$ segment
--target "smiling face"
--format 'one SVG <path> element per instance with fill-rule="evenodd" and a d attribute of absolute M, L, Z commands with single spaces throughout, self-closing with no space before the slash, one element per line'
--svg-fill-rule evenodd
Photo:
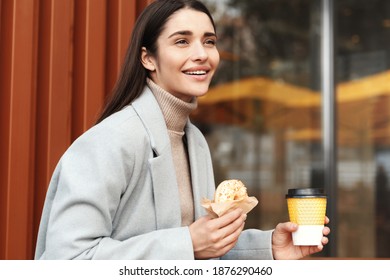
<path fill-rule="evenodd" d="M 151 79 L 162 88 L 177 97 L 188 102 L 194 97 L 202 96 L 207 93 L 212 78 L 219 63 L 219 54 L 216 47 L 216 35 L 212 24 L 208 16 L 204 13 L 190 9 L 185 8 L 174 13 L 167 21 L 157 41 L 157 56 L 151 56 L 144 47 L 142 51 L 142 62 L 145 68 L 149 70 Z"/>

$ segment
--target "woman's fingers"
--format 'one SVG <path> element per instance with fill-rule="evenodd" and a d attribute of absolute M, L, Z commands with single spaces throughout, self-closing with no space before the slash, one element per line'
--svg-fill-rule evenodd
<path fill-rule="evenodd" d="M 331 231 L 329 227 L 325 226 L 324 226 L 323 230 L 323 234 L 326 235 L 328 235 L 330 232 Z"/>
<path fill-rule="evenodd" d="M 200 218 L 189 226 L 195 253 L 197 258 L 208 258 L 219 257 L 225 254 L 235 246 L 244 227 L 246 218 L 246 214 L 243 213 L 241 209 L 236 209 L 218 218 L 213 219 L 209 217 L 204 217 Z"/>
<path fill-rule="evenodd" d="M 238 219 L 243 213 L 242 209 L 239 209 L 239 208 L 232 211 L 231 211 L 220 217 L 212 220 L 213 226 L 218 229 L 225 227 L 230 224 L 234 221 Z"/>
<path fill-rule="evenodd" d="M 246 214 L 243 214 L 240 218 L 234 221 L 233 223 L 222 229 L 220 231 L 223 236 L 219 241 L 215 243 L 216 249 L 220 252 L 220 256 L 225 254 L 233 248 L 236 244 L 241 233 L 244 228 L 245 224 L 244 222 Z"/>
<path fill-rule="evenodd" d="M 224 246 L 227 246 L 233 244 L 231 247 L 231 248 L 234 247 L 235 243 L 237 243 L 239 237 L 241 233 L 244 228 L 245 224 L 246 223 L 242 222 L 239 227 L 235 229 L 236 230 L 226 236 L 225 237 L 223 241 L 224 242 Z"/>
<path fill-rule="evenodd" d="M 221 217 L 209 222 L 214 222 L 214 224 L 210 227 L 214 229 L 210 231 L 212 232 L 212 233 L 211 237 L 212 241 L 216 243 L 229 236 L 233 233 L 243 225 L 246 217 L 246 214 L 242 214 L 242 211 L 232 211 L 234 212 L 225 215 Z"/>
<path fill-rule="evenodd" d="M 243 226 L 246 219 L 246 214 L 244 214 L 241 212 L 240 211 L 241 215 L 237 216 L 235 215 L 233 220 L 230 220 L 230 223 L 221 228 L 220 229 L 219 231 L 222 237 L 224 238 L 233 234 Z"/>
<path fill-rule="evenodd" d="M 325 217 L 325 224 L 328 224 L 330 221 L 328 217 L 326 215 Z"/>

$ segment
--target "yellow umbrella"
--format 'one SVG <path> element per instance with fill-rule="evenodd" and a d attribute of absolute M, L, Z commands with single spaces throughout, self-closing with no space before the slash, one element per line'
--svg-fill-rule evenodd
<path fill-rule="evenodd" d="M 200 105 L 208 105 L 223 102 L 227 102 L 245 99 L 256 99 L 264 101 L 279 103 L 279 104 L 287 106 L 292 106 L 296 103 L 300 104 L 305 103 L 312 104 L 318 101 L 318 93 L 309 89 L 262 77 L 253 77 L 227 83 L 210 88 L 209 92 L 205 96 L 198 99 Z"/>

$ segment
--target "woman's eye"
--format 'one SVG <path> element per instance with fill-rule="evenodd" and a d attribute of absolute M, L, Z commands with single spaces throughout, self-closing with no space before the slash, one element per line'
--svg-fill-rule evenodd
<path fill-rule="evenodd" d="M 187 41 L 183 39 L 179 40 L 177 40 L 176 43 L 178 45 L 183 45 L 187 44 Z"/>
<path fill-rule="evenodd" d="M 216 45 L 216 41 L 212 39 L 209 39 L 205 41 L 206 46 L 207 45 L 210 45 L 215 46 Z"/>

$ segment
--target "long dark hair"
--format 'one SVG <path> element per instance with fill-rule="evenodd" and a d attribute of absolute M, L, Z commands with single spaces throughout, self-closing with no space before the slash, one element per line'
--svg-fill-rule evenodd
<path fill-rule="evenodd" d="M 188 8 L 205 13 L 210 19 L 215 30 L 215 24 L 209 11 L 204 4 L 196 0 L 156 0 L 146 7 L 137 20 L 135 24 L 122 68 L 112 94 L 97 121 L 98 123 L 128 105 L 140 96 L 146 84 L 146 79 L 148 76 L 148 70 L 143 67 L 141 60 L 142 47 L 145 47 L 150 55 L 157 56 L 157 40 L 170 16 L 177 11 L 184 8 Z"/>

